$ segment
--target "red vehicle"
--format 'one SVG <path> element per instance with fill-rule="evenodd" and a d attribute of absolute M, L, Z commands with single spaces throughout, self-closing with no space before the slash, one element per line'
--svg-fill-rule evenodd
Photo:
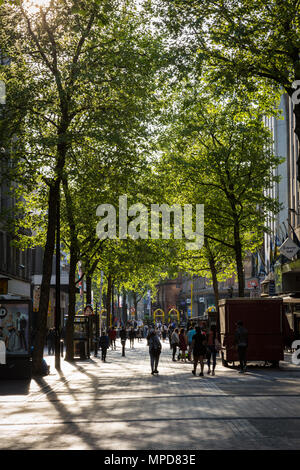
<path fill-rule="evenodd" d="M 220 327 L 221 343 L 225 349 L 222 352 L 223 365 L 227 366 L 229 362 L 238 362 L 238 356 L 235 344 L 235 334 L 237 321 L 241 320 L 248 331 L 248 338 L 247 361 L 259 361 L 270 362 L 275 366 L 279 366 L 279 361 L 284 359 L 284 346 L 291 342 L 293 333 L 289 326 L 286 316 L 283 310 L 283 302 L 281 298 L 262 298 L 258 299 L 242 298 L 235 298 L 231 299 L 224 299 L 219 301 Z"/>

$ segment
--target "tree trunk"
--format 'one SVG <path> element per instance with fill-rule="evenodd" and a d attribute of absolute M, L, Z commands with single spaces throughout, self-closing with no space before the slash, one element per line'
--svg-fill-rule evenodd
<path fill-rule="evenodd" d="M 216 303 L 216 307 L 218 310 L 219 294 L 219 289 L 217 277 L 217 271 L 216 266 L 215 259 L 209 245 L 209 243 L 207 239 L 205 239 L 204 242 L 206 248 L 208 253 L 208 259 L 211 273 L 212 277 L 213 287 Z"/>
<path fill-rule="evenodd" d="M 204 242 L 204 244 L 207 250 L 210 269 L 212 277 L 213 287 L 215 298 L 216 303 L 217 319 L 217 326 L 218 332 L 220 327 L 219 312 L 219 289 L 217 277 L 217 271 L 216 267 L 215 258 L 210 248 L 208 240 L 205 237 Z"/>
<path fill-rule="evenodd" d="M 66 326 L 66 351 L 65 360 L 69 361 L 73 361 L 74 357 L 73 343 L 74 329 L 74 323 L 76 303 L 76 270 L 78 259 L 78 254 L 77 237 L 74 218 L 73 215 L 72 200 L 68 188 L 68 184 L 66 180 L 64 180 L 63 183 L 64 192 L 66 201 L 67 215 L 70 233 L 70 256 L 69 279 L 69 284 L 68 291 L 69 295 L 68 316 Z"/>
<path fill-rule="evenodd" d="M 91 306 L 92 300 L 92 279 L 90 274 L 87 274 L 86 279 L 86 304 L 90 304 Z"/>
<path fill-rule="evenodd" d="M 56 216 L 57 201 L 59 189 L 59 181 L 56 181 L 56 183 L 50 187 L 48 199 L 48 222 L 46 243 L 44 248 L 43 269 L 41 289 L 39 309 L 37 325 L 37 331 L 35 337 L 35 341 L 33 355 L 33 375 L 43 375 L 42 366 L 43 353 L 46 339 L 47 321 L 51 277 L 52 273 L 52 265 L 55 242 Z"/>
<path fill-rule="evenodd" d="M 238 280 L 238 287 L 239 297 L 244 297 L 244 286 L 245 282 L 244 275 L 244 270 L 243 263 L 242 250 L 240 238 L 239 226 L 238 221 L 236 221 L 234 227 L 234 243 L 235 255 L 237 272 Z"/>
<path fill-rule="evenodd" d="M 70 361 L 74 360 L 73 340 L 74 332 L 74 323 L 76 303 L 76 285 L 75 281 L 76 277 L 77 254 L 71 241 L 70 252 L 70 263 L 69 280 L 69 284 L 68 291 L 69 295 L 68 316 L 66 326 L 66 349 L 65 360 Z"/>
<path fill-rule="evenodd" d="M 114 281 L 112 281 L 111 286 L 111 315 L 112 320 L 111 322 L 113 326 L 115 314 L 114 295 Z"/>
<path fill-rule="evenodd" d="M 137 319 L 137 307 L 138 301 L 136 292 L 135 291 L 133 296 L 134 306 L 135 311 L 134 318 L 136 321 Z"/>
<path fill-rule="evenodd" d="M 127 300 L 126 296 L 126 292 L 123 286 L 122 292 L 123 290 L 123 294 L 122 311 L 122 316 L 123 324 L 126 325 L 127 321 L 127 309 L 126 300 Z"/>
<path fill-rule="evenodd" d="M 108 276 L 107 285 L 106 303 L 107 319 L 107 327 L 111 326 L 110 325 L 111 307 L 111 291 L 112 281 L 110 273 Z"/>

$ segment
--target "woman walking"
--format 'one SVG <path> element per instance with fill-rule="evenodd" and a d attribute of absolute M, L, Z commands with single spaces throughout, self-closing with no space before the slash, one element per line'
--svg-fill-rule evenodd
<path fill-rule="evenodd" d="M 179 353 L 181 357 L 181 361 L 184 362 L 182 361 L 186 362 L 186 358 L 187 342 L 187 338 L 185 334 L 185 330 L 183 328 L 180 330 L 179 339 Z M 181 355 L 180 353 L 181 351 Z"/>
<path fill-rule="evenodd" d="M 196 375 L 197 365 L 200 361 L 201 371 L 199 375 L 199 376 L 203 376 L 204 364 L 204 357 L 206 354 L 206 346 L 207 342 L 206 341 L 206 337 L 202 332 L 201 328 L 197 326 L 195 329 L 196 333 L 193 338 L 192 342 L 192 346 L 194 362 L 194 367 L 192 371 L 193 375 Z"/>
<path fill-rule="evenodd" d="M 173 332 L 171 336 L 171 340 L 172 354 L 173 355 L 172 360 L 175 361 L 176 361 L 175 357 L 177 350 L 178 345 L 179 347 L 179 340 L 178 329 L 176 328 Z"/>
<path fill-rule="evenodd" d="M 151 373 L 152 375 L 157 374 L 160 372 L 157 370 L 162 347 L 159 339 L 155 331 L 156 330 L 151 330 L 151 331 L 148 337 L 149 353 L 150 357 L 151 369 Z"/>

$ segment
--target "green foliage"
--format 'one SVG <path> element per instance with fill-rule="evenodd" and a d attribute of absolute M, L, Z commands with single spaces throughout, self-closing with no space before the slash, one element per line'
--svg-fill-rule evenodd
<path fill-rule="evenodd" d="M 173 182 L 174 192 L 169 199 L 173 202 L 178 201 L 177 190 L 181 203 L 202 203 L 205 207 L 205 236 L 215 259 L 220 281 L 233 272 L 233 261 L 240 250 L 242 259 L 248 250 L 254 250 L 260 244 L 266 225 L 266 219 L 270 213 L 276 214 L 279 209 L 278 203 L 268 195 L 268 191 L 278 179 L 273 175 L 280 159 L 272 154 L 272 144 L 268 130 L 264 125 L 261 112 L 255 104 L 244 100 L 218 98 L 210 95 L 208 87 L 200 83 L 192 88 L 188 86 L 180 90 L 176 98 L 176 106 L 171 105 L 172 122 L 161 140 L 162 159 L 160 163 L 160 171 L 165 173 L 165 178 Z M 209 257 L 205 247 L 198 256 L 188 254 L 183 256 L 183 267 L 192 273 L 207 273 L 209 268 Z"/>

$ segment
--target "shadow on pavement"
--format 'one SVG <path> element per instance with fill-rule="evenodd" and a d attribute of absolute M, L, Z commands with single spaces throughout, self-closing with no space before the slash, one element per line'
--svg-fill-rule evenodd
<path fill-rule="evenodd" d="M 0 396 L 19 395 L 28 395 L 30 389 L 31 379 L 1 379 L 0 384 Z"/>

